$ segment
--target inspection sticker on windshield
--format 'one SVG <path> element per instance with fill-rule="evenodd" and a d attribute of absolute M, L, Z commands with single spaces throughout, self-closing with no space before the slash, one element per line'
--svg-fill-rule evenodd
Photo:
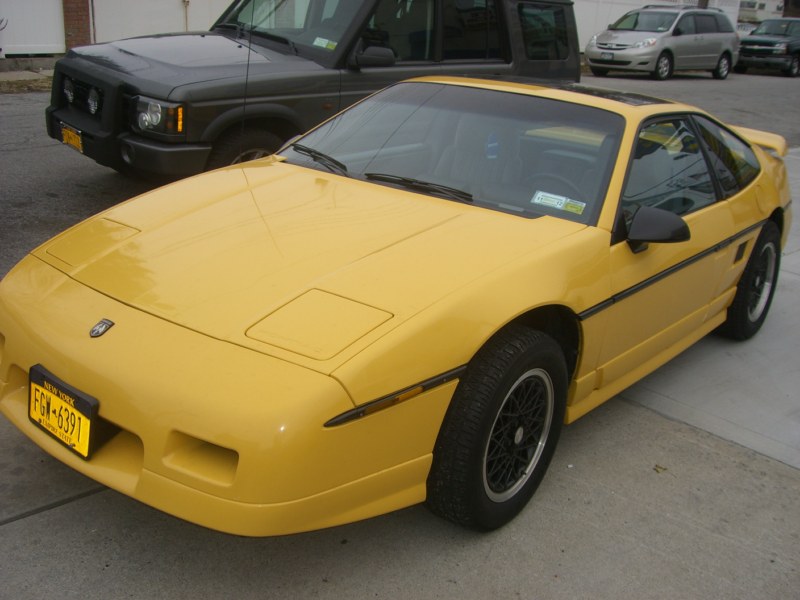
<path fill-rule="evenodd" d="M 324 39 L 326 38 L 316 37 L 312 45 L 323 48 L 327 50 L 333 50 L 337 47 L 337 42 L 332 40 Z"/>
<path fill-rule="evenodd" d="M 582 215 L 587 204 L 567 197 L 541 191 L 537 191 L 531 202 L 537 204 L 572 213 L 578 215 Z"/>

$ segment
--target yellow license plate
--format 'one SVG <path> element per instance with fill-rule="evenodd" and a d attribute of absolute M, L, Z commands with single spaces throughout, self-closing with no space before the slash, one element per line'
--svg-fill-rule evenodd
<path fill-rule="evenodd" d="M 63 123 L 61 123 L 62 142 L 67 145 L 77 150 L 83 154 L 82 136 L 81 132 Z"/>
<path fill-rule="evenodd" d="M 97 418 L 98 401 L 90 396 L 84 394 L 55 377 L 39 364 L 31 368 L 29 378 L 29 418 L 42 429 L 83 458 L 88 459 L 92 448 L 93 421 Z"/>

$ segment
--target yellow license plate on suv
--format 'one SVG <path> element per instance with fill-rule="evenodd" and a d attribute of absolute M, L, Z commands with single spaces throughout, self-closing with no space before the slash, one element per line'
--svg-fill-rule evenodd
<path fill-rule="evenodd" d="M 97 418 L 98 400 L 79 391 L 54 376 L 39 364 L 31 368 L 29 376 L 29 419 L 71 450 L 87 460 L 92 449 L 93 427 Z"/>
<path fill-rule="evenodd" d="M 77 150 L 83 154 L 82 134 L 80 131 L 61 122 L 61 128 L 62 142 L 67 145 Z"/>

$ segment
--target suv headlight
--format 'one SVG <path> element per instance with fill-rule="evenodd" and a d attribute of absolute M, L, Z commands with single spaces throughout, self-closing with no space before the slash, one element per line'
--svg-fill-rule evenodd
<path fill-rule="evenodd" d="M 657 38 L 648 38 L 637 42 L 632 45 L 633 48 L 642 48 L 654 46 L 657 42 Z"/>
<path fill-rule="evenodd" d="M 135 100 L 135 110 L 132 124 L 135 130 L 145 133 L 184 134 L 184 106 L 179 103 L 172 103 L 143 96 L 137 96 Z"/>
<path fill-rule="evenodd" d="M 786 43 L 780 43 L 775 45 L 774 50 L 775 54 L 783 54 L 787 53 L 788 49 L 788 44 Z"/>

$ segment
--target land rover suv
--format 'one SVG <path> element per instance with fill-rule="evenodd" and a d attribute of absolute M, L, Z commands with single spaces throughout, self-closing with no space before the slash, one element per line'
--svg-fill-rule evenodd
<path fill-rule="evenodd" d="M 701 9 L 694 7 L 667 5 L 648 5 L 640 9 L 628 12 L 604 31 L 592 37 L 585 50 L 585 59 L 592 73 L 597 76 L 605 76 L 612 70 L 648 72 L 654 79 L 663 80 L 670 78 L 675 71 L 692 70 L 709 70 L 716 79 L 725 79 L 738 60 L 739 38 L 727 15 L 718 8 Z"/>

